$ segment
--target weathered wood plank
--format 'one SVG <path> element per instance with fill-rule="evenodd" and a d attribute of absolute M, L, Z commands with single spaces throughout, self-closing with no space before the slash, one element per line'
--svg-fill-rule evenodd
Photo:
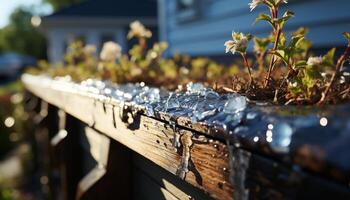
<path fill-rule="evenodd" d="M 272 151 L 268 143 L 264 143 L 264 137 L 258 143 L 248 139 L 252 136 L 262 136 L 252 131 L 236 134 L 234 139 L 230 135 L 203 123 L 192 123 L 189 118 L 182 117 L 173 119 L 166 113 L 156 113 L 156 119 L 138 114 L 134 114 L 126 107 L 110 101 L 107 97 L 84 93 L 66 88 L 62 89 L 58 86 L 59 82 L 54 83 L 57 87 L 53 88 L 51 84 L 39 84 L 38 79 L 33 81 L 25 81 L 27 89 L 51 104 L 55 105 L 99 131 L 156 164 L 172 174 L 177 176 L 206 193 L 211 197 L 218 199 L 244 199 L 248 197 L 252 199 L 266 198 L 279 199 L 319 198 L 335 196 L 339 199 L 348 199 L 350 192 L 347 184 L 328 178 L 333 177 L 314 169 L 310 166 L 322 167 L 328 159 L 321 158 L 322 163 L 316 162 L 311 158 L 319 156 L 322 151 L 300 152 L 305 145 L 315 144 L 314 140 L 321 137 L 310 137 L 311 132 L 304 132 L 319 127 L 318 123 L 303 130 L 302 135 L 307 133 L 308 137 L 300 137 L 294 138 L 290 151 L 285 154 L 277 154 Z M 342 144 L 341 148 L 346 148 L 346 143 L 339 143 L 338 140 L 349 137 L 342 137 L 337 140 L 332 140 L 333 144 Z M 329 152 L 345 154 L 347 151 L 338 148 Z M 336 163 L 335 168 L 331 168 L 333 174 L 343 166 Z M 333 136 L 327 133 L 333 129 L 322 129 L 323 136 Z M 253 121 L 263 127 L 267 126 L 268 122 Z M 282 125 L 287 122 L 276 120 L 275 125 Z M 329 141 L 331 137 L 325 137 L 322 141 Z M 265 116 L 272 113 L 266 111 Z M 245 122 L 247 127 L 252 124 Z M 249 136 L 245 141 L 244 136 Z M 299 157 L 294 155 L 299 152 Z M 321 187 L 323 192 L 318 192 Z M 298 158 L 297 162 L 292 160 Z"/>
<path fill-rule="evenodd" d="M 133 117 L 134 122 L 131 126 L 123 121 L 120 117 L 121 110 L 119 106 L 105 103 L 96 99 L 89 97 L 53 89 L 44 84 L 39 85 L 27 82 L 26 87 L 37 96 L 58 107 L 80 120 L 90 125 L 94 128 L 119 142 L 165 169 L 171 173 L 178 176 L 194 186 L 200 188 L 214 198 L 219 199 L 232 199 L 233 188 L 229 181 L 229 177 L 228 150 L 225 144 L 217 140 L 210 139 L 196 132 L 185 130 L 178 127 L 174 127 L 164 122 L 141 115 Z"/>
<path fill-rule="evenodd" d="M 134 185 L 133 190 L 133 199 L 136 200 L 152 200 L 156 199 L 173 200 L 178 200 L 178 198 L 169 192 L 169 191 L 155 183 L 152 179 L 143 173 L 139 169 L 135 168 L 134 167 L 133 176 Z"/>
<path fill-rule="evenodd" d="M 201 191 L 193 187 L 189 184 L 180 180 L 165 170 L 156 165 L 150 161 L 137 154 L 134 154 L 133 159 L 134 166 L 140 171 L 151 178 L 158 186 L 158 188 L 163 188 L 172 194 L 177 198 L 183 200 L 190 200 L 194 199 L 207 200 L 213 199 Z M 138 184 L 137 182 L 133 184 Z M 135 186 L 138 187 L 140 186 Z"/>

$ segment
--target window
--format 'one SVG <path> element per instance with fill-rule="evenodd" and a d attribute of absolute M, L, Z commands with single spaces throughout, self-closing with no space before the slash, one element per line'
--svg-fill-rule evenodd
<path fill-rule="evenodd" d="M 201 7 L 200 0 L 177 0 L 177 12 L 176 17 L 178 22 L 181 23 L 189 22 L 193 20 L 198 19 L 200 16 Z"/>
<path fill-rule="evenodd" d="M 178 0 L 178 9 L 180 10 L 184 10 L 190 8 L 192 5 L 193 7 L 194 1 L 195 0 Z"/>

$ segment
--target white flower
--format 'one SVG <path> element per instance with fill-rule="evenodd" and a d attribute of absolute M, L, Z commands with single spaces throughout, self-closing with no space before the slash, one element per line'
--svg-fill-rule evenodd
<path fill-rule="evenodd" d="M 247 35 L 243 34 L 244 33 L 239 33 L 233 32 L 232 35 L 232 39 L 234 40 L 229 40 L 225 42 L 224 46 L 226 47 L 226 53 L 230 52 L 233 54 L 235 54 L 237 52 L 241 52 L 241 53 L 245 52 L 249 41 L 250 40 Z"/>
<path fill-rule="evenodd" d="M 251 12 L 252 11 L 260 4 L 265 2 L 265 0 L 252 0 L 252 2 L 248 4 L 250 8 Z"/>
<path fill-rule="evenodd" d="M 273 0 L 273 2 L 265 0 L 252 0 L 252 2 L 248 4 L 250 8 L 251 12 L 252 11 L 260 4 L 265 3 L 270 4 L 274 4 L 275 6 L 279 6 L 277 5 L 284 3 L 288 3 L 287 0 Z"/>
<path fill-rule="evenodd" d="M 95 54 L 97 49 L 95 45 L 86 45 L 84 48 L 84 50 L 85 54 L 90 55 L 94 55 Z"/>
<path fill-rule="evenodd" d="M 102 50 L 100 54 L 100 59 L 104 61 L 111 62 L 115 62 L 115 60 L 121 57 L 121 51 L 122 49 L 120 45 L 114 42 L 110 41 L 105 43 L 104 44 Z"/>
<path fill-rule="evenodd" d="M 145 26 L 138 21 L 135 21 L 130 24 L 130 30 L 127 36 L 130 39 L 134 37 L 147 38 L 153 37 L 152 36 L 152 32 L 144 27 Z"/>
<path fill-rule="evenodd" d="M 309 57 L 308 62 L 307 60 L 307 65 L 312 66 L 318 65 L 322 63 L 323 61 L 323 57 L 321 56 L 317 57 Z"/>

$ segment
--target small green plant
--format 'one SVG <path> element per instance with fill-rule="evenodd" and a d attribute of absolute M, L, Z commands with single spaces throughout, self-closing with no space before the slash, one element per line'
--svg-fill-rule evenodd
<path fill-rule="evenodd" d="M 344 53 L 339 59 L 335 65 L 334 61 L 335 49 L 331 49 L 325 56 L 309 56 L 312 44 L 306 37 L 308 30 L 305 28 L 300 28 L 289 37 L 282 31 L 285 25 L 295 14 L 291 11 L 287 11 L 283 14 L 279 16 L 279 9 L 281 5 L 289 3 L 285 0 L 253 0 L 249 5 L 252 12 L 258 5 L 265 5 L 268 9 L 270 13 L 261 13 L 256 17 L 256 22 L 265 21 L 272 27 L 272 34 L 264 38 L 260 38 L 254 37 L 249 34 L 239 33 L 233 33 L 233 39 L 226 42 L 226 53 L 231 52 L 233 53 L 238 52 L 242 54 L 244 64 L 248 69 L 249 80 L 248 84 L 248 88 L 245 92 L 248 96 L 258 99 L 272 100 L 277 103 L 296 104 L 322 104 L 330 100 L 329 96 L 336 97 L 338 92 L 342 94 L 348 88 L 348 83 L 343 83 L 336 88 L 333 86 L 337 83 L 337 79 L 344 64 L 348 60 L 349 50 L 349 45 Z M 252 70 L 252 67 L 248 64 L 247 57 L 248 42 L 252 37 L 254 41 L 254 47 L 253 52 L 259 70 Z M 349 40 L 350 34 L 344 32 L 344 36 Z M 350 97 L 344 95 L 340 101 Z M 236 82 L 236 84 L 246 84 L 241 82 Z M 255 81 L 253 83 L 253 77 L 257 77 Z M 265 77 L 263 80 L 259 77 Z M 339 101 L 333 98 L 333 101 Z M 333 75 L 329 76 L 330 72 Z M 331 91 L 333 94 L 329 95 Z"/>
<path fill-rule="evenodd" d="M 320 101 L 319 100 L 319 104 L 323 104 L 325 101 L 330 91 L 333 87 L 341 69 L 343 68 L 345 62 L 349 62 L 350 60 L 350 55 L 349 57 L 350 51 L 350 33 L 347 32 L 343 33 L 343 34 L 346 39 L 348 43 L 348 44 L 345 51 L 340 58 L 339 58 L 335 67 L 335 71 L 334 71 L 330 82 L 326 88 L 326 90 L 322 93 L 322 97 Z M 349 95 L 350 93 L 350 91 L 348 87 L 347 95 Z"/>
<path fill-rule="evenodd" d="M 170 59 L 163 56 L 169 45 L 165 42 L 157 42 L 149 49 L 147 40 L 152 37 L 152 32 L 145 27 L 138 21 L 131 23 L 127 39 L 137 39 L 138 43 L 133 46 L 127 54 L 122 54 L 122 49 L 120 45 L 111 41 L 104 44 L 98 59 L 96 55 L 96 46 L 86 45 L 78 41 L 71 44 L 62 63 L 52 67 L 46 62 L 41 61 L 38 68 L 31 69 L 30 73 L 36 74 L 45 72 L 52 76 L 61 76 L 70 75 L 74 81 L 81 81 L 88 78 L 107 80 L 117 83 L 144 82 L 149 85 L 160 86 L 170 89 L 175 89 L 179 85 L 185 84 L 191 81 L 202 82 L 220 92 L 236 92 L 243 93 L 253 100 L 262 100 L 274 102 L 278 104 L 312 104 L 337 103 L 350 99 L 349 82 L 340 81 L 343 65 L 349 60 L 350 46 L 350 33 L 343 33 L 348 42 L 348 47 L 336 63 L 334 60 L 336 49 L 332 49 L 323 56 L 315 56 L 311 54 L 312 43 L 307 39 L 308 29 L 302 27 L 288 35 L 283 32 L 284 25 L 295 15 L 290 11 L 286 11 L 281 17 L 278 12 L 281 5 L 287 4 L 286 0 L 254 0 L 249 4 L 251 11 L 260 5 L 265 5 L 269 9 L 269 14 L 263 13 L 259 14 L 255 21 L 266 21 L 272 28 L 272 33 L 265 37 L 258 38 L 251 35 L 238 32 L 232 32 L 231 39 L 225 42 L 226 53 L 239 54 L 242 58 L 241 62 L 236 60 L 234 64 L 227 66 L 204 57 L 191 58 L 190 56 L 177 53 Z M 250 40 L 254 41 L 253 55 L 255 59 L 249 59 L 248 54 Z M 242 65 L 246 70 L 240 70 Z"/>
<path fill-rule="evenodd" d="M 240 33 L 232 32 L 232 40 L 226 41 L 224 45 L 226 46 L 226 53 L 230 52 L 233 54 L 237 53 L 236 52 L 240 53 L 244 61 L 244 64 L 247 69 L 248 69 L 249 77 L 249 85 L 253 83 L 253 79 L 251 69 L 251 67 L 248 61 L 246 50 L 247 50 L 248 43 L 252 38 L 253 37 L 249 34 L 245 35 L 246 34 Z"/>

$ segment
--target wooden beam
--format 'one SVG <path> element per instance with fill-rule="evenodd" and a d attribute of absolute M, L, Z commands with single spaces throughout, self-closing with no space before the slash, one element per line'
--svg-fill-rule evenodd
<path fill-rule="evenodd" d="M 210 196 L 216 199 L 232 199 L 233 188 L 229 181 L 229 176 L 230 172 L 229 165 L 228 149 L 225 143 L 218 140 L 209 138 L 197 132 L 188 130 L 142 115 L 135 116 L 131 117 L 133 113 L 125 113 L 133 122 L 128 124 L 120 116 L 125 110 L 118 105 L 102 101 L 98 99 L 70 92 L 64 92 L 45 84 L 24 80 L 27 89 L 44 100 L 58 107 L 73 116 L 124 145 L 168 171 L 194 186 L 202 190 Z"/>
<path fill-rule="evenodd" d="M 165 113 L 157 113 L 157 119 L 142 115 L 133 113 L 123 105 L 104 96 L 82 93 L 70 88 L 68 82 L 64 87 L 60 87 L 60 82 L 49 82 L 41 83 L 40 78 L 30 77 L 23 80 L 27 89 L 50 104 L 54 105 L 87 124 L 92 128 L 99 131 L 108 137 L 122 144 L 173 175 L 206 193 L 211 197 L 217 199 L 257 199 L 261 198 L 274 199 L 321 199 L 325 198 L 350 199 L 350 190 L 347 185 L 332 180 L 317 171 L 307 171 L 299 165 L 291 164 L 285 161 L 263 153 L 264 147 L 259 151 L 255 151 L 244 146 L 236 146 L 231 144 L 231 140 L 226 141 L 223 134 L 212 129 L 204 124 L 194 124 L 187 118 L 181 117 L 174 121 Z M 172 194 L 180 194 L 175 189 Z M 163 189 L 168 189 L 164 184 Z M 311 155 L 317 155 L 317 151 Z M 170 199 L 173 195 L 167 195 Z M 174 190 L 170 187 L 168 191 Z"/>

